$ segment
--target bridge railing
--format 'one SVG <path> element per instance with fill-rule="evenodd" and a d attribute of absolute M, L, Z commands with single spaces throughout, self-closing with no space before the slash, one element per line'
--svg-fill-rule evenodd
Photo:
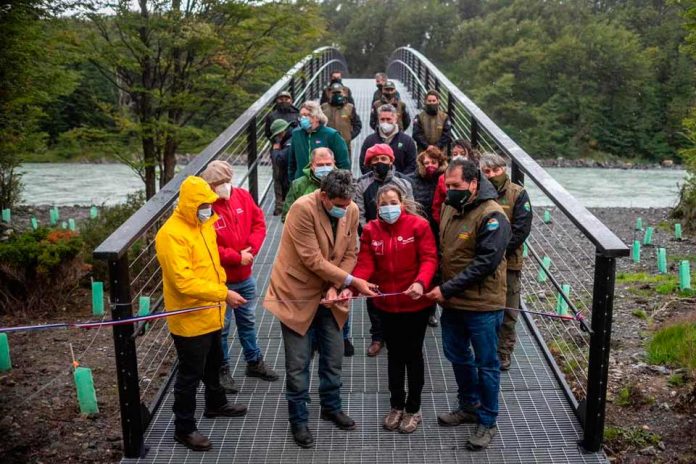
<path fill-rule="evenodd" d="M 314 51 L 294 66 L 140 209 L 94 250 L 94 257 L 108 263 L 111 312 L 113 319 L 123 319 L 137 314 L 149 314 L 163 310 L 162 276 L 154 245 L 155 234 L 175 209 L 180 185 L 187 176 L 200 174 L 211 160 L 217 159 L 226 160 L 233 165 L 235 183 L 248 189 L 257 202 L 266 195 L 272 184 L 270 164 L 270 144 L 264 133 L 264 119 L 272 110 L 277 94 L 282 91 L 290 91 L 296 104 L 309 99 L 318 98 L 333 69 L 340 69 L 347 73 L 346 61 L 336 48 L 324 47 Z M 113 327 L 124 451 L 125 457 L 137 457 L 144 454 L 143 435 L 154 411 L 171 381 L 176 360 L 175 350 L 164 318 L 154 322 L 135 326 L 128 324 Z"/>
<path fill-rule="evenodd" d="M 525 246 L 525 269 L 522 276 L 522 307 L 535 312 L 575 315 L 578 320 L 572 321 L 524 313 L 524 320 L 538 341 L 546 358 L 583 426 L 582 448 L 595 452 L 601 448 L 604 424 L 616 263 L 617 258 L 629 255 L 627 246 L 557 182 L 421 53 L 409 47 L 396 49 L 388 61 L 387 74 L 405 84 L 420 107 L 428 89 L 439 90 L 441 109 L 449 114 L 455 137 L 467 139 L 479 150 L 498 153 L 510 159 L 512 180 L 533 191 L 534 226 Z"/>

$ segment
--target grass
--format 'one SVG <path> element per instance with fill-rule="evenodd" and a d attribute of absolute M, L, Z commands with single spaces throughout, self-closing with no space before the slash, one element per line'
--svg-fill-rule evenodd
<path fill-rule="evenodd" d="M 617 406 L 639 408 L 643 406 L 650 405 L 655 403 L 655 398 L 649 395 L 645 395 L 635 383 L 631 383 L 620 390 L 616 396 L 614 401 Z"/>
<path fill-rule="evenodd" d="M 632 312 L 632 315 L 642 320 L 646 320 L 648 316 L 647 315 L 646 311 L 645 311 L 642 309 L 637 309 Z"/>
<path fill-rule="evenodd" d="M 615 280 L 620 283 L 631 284 L 642 284 L 639 286 L 632 286 L 627 290 L 638 297 L 648 297 L 653 296 L 653 292 L 662 295 L 676 295 L 680 297 L 691 297 L 696 296 L 696 274 L 692 275 L 692 289 L 680 290 L 678 276 L 671 274 L 649 274 L 641 271 L 637 273 L 618 273 Z"/>
<path fill-rule="evenodd" d="M 656 446 L 662 439 L 659 435 L 639 427 L 628 427 L 606 426 L 604 432 L 604 440 L 609 447 L 618 449 L 631 448 L 641 449 L 649 446 Z"/>
<path fill-rule="evenodd" d="M 662 328 L 656 332 L 648 343 L 647 348 L 647 359 L 650 364 L 657 364 L 675 367 L 687 368 L 692 371 L 696 371 L 696 322 L 688 322 L 678 323 Z"/>
<path fill-rule="evenodd" d="M 684 386 L 687 382 L 687 377 L 684 373 L 680 373 L 678 374 L 674 374 L 669 377 L 667 382 L 670 386 L 675 387 L 679 387 Z"/>

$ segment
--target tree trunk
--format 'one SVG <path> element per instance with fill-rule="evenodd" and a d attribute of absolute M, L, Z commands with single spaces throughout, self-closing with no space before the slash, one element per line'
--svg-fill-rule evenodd
<path fill-rule="evenodd" d="M 164 148 L 163 154 L 162 154 L 164 170 L 161 176 L 160 183 L 160 188 L 162 187 L 174 177 L 176 165 L 176 151 L 178 147 L 178 143 L 171 137 L 167 137 Z"/>
<path fill-rule="evenodd" d="M 143 159 L 145 166 L 145 178 L 146 198 L 149 199 L 155 195 L 157 191 L 156 178 L 156 174 L 157 160 L 155 142 L 153 138 L 149 137 L 142 138 L 143 155 Z"/>

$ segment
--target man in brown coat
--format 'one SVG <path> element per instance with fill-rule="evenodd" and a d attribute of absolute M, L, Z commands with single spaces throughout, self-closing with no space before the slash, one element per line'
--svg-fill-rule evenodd
<path fill-rule="evenodd" d="M 279 249 L 273 268 L 264 307 L 278 318 L 281 324 L 285 353 L 286 381 L 286 394 L 289 416 L 294 440 L 300 447 L 309 448 L 314 446 L 314 440 L 308 427 L 309 367 L 312 354 L 311 338 L 308 331 L 312 329 L 319 346 L 319 389 L 322 419 L 331 421 L 339 428 L 346 430 L 355 429 L 355 423 L 342 409 L 340 393 L 343 352 L 342 328 L 348 316 L 347 305 L 335 302 L 340 291 L 349 285 L 364 295 L 375 296 L 375 286 L 350 274 L 356 263 L 357 231 L 359 212 L 357 205 L 351 201 L 354 192 L 353 179 L 348 170 L 335 170 L 324 176 L 319 190 L 298 199 L 289 210 L 281 238 Z"/>

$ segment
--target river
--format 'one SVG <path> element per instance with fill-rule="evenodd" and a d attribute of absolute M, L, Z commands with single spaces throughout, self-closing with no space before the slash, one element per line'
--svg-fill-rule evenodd
<path fill-rule="evenodd" d="M 120 164 L 84 164 L 62 163 L 40 164 L 23 164 L 20 169 L 24 185 L 23 204 L 47 204 L 61 206 L 100 204 L 113 205 L 124 201 L 127 195 L 144 188 L 140 177 L 128 167 Z M 676 204 L 679 188 L 685 177 L 685 171 L 669 169 L 634 170 L 578 168 L 548 168 L 548 172 L 583 204 L 588 207 L 671 207 Z M 534 185 L 527 185 L 533 205 L 545 206 L 551 203 Z M 268 167 L 262 167 L 260 185 L 264 185 L 270 174 Z"/>

